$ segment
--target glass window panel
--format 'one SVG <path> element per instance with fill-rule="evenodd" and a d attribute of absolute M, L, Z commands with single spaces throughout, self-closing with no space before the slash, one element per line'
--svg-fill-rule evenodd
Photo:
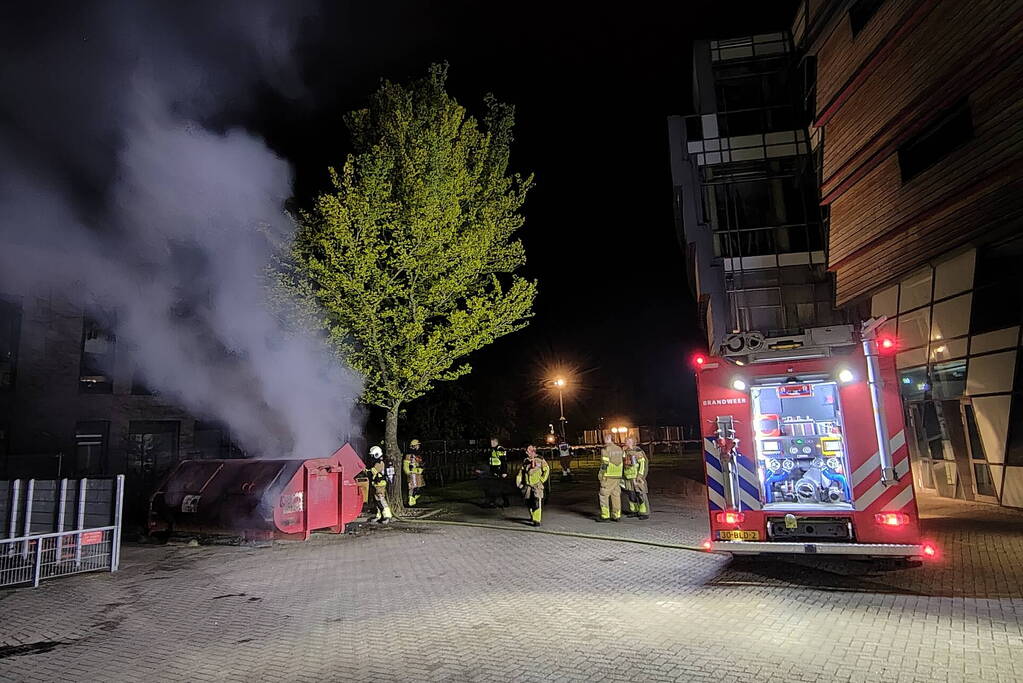
<path fill-rule="evenodd" d="M 896 355 L 896 366 L 899 368 L 925 364 L 927 361 L 927 352 L 926 348 L 918 348 L 912 350 L 901 352 Z"/>
<path fill-rule="evenodd" d="M 899 287 L 896 285 L 880 292 L 872 297 L 871 306 L 871 316 L 876 317 L 883 315 L 893 318 L 897 314 L 897 310 Z"/>
<path fill-rule="evenodd" d="M 905 400 L 923 400 L 929 387 L 928 377 L 926 367 L 919 367 L 899 371 L 900 385 L 900 392 Z"/>
<path fill-rule="evenodd" d="M 901 282 L 900 291 L 899 311 L 904 312 L 925 305 L 931 301 L 932 278 L 931 270 L 929 267 L 912 275 Z"/>
<path fill-rule="evenodd" d="M 967 338 L 959 338 L 961 339 L 944 340 L 932 342 L 930 346 L 930 360 L 939 362 L 953 359 L 963 357 L 967 355 Z"/>
<path fill-rule="evenodd" d="M 903 348 L 910 348 L 927 345 L 928 339 L 928 334 L 930 326 L 930 308 L 923 308 L 911 313 L 900 315 L 898 319 L 898 327 L 897 334 L 899 346 Z"/>
<path fill-rule="evenodd" d="M 967 385 L 968 394 L 980 394 L 1004 392 L 1008 392 L 1012 390 L 1016 356 L 1014 351 L 971 357 Z"/>
<path fill-rule="evenodd" d="M 939 299 L 972 289 L 974 276 L 975 250 L 971 250 L 939 264 L 935 267 L 934 276 L 934 299 Z"/>
<path fill-rule="evenodd" d="M 966 360 L 960 360 L 951 362 L 935 364 L 931 373 L 933 397 L 943 399 L 952 399 L 961 397 L 965 389 L 966 379 Z"/>
<path fill-rule="evenodd" d="M 965 335 L 969 333 L 970 309 L 972 294 L 967 294 L 962 296 L 938 303 L 933 306 L 931 339 L 936 341 Z"/>

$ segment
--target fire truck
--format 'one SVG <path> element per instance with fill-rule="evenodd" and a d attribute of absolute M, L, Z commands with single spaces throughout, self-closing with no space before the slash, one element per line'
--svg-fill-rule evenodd
<path fill-rule="evenodd" d="M 878 333 L 884 318 L 865 322 L 859 330 L 851 325 L 812 329 L 791 337 L 764 338 L 761 334 L 732 335 L 715 356 L 695 356 L 701 423 L 704 427 L 703 451 L 711 534 L 704 549 L 739 554 L 788 553 L 931 559 L 938 553 L 934 545 L 921 539 L 901 402 L 894 363 L 895 339 Z"/>

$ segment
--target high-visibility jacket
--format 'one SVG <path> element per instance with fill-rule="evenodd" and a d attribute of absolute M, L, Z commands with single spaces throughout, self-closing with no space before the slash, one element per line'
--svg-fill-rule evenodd
<path fill-rule="evenodd" d="M 547 462 L 541 457 L 538 457 L 532 461 L 528 458 L 523 461 L 522 468 L 519 475 L 519 485 L 533 487 L 541 486 L 548 480 L 550 473 L 550 468 Z"/>
<path fill-rule="evenodd" d="M 638 447 L 634 447 L 625 451 L 624 462 L 623 475 L 625 479 L 645 478 L 647 471 L 647 458 L 644 451 Z"/>
<path fill-rule="evenodd" d="M 384 463 L 382 460 L 376 462 L 372 467 L 364 469 L 364 473 L 367 475 L 370 484 L 378 489 L 386 487 L 388 483 Z"/>
<path fill-rule="evenodd" d="M 496 467 L 501 466 L 506 456 L 506 450 L 502 447 L 498 447 L 491 450 L 490 454 L 489 465 Z"/>
<path fill-rule="evenodd" d="M 403 470 L 406 475 L 417 474 L 422 474 L 423 472 L 422 458 L 418 455 L 414 454 L 409 454 L 405 456 L 403 463 Z"/>
<path fill-rule="evenodd" d="M 620 446 L 612 443 L 606 445 L 602 451 L 601 459 L 602 463 L 599 472 L 601 476 L 608 478 L 621 478 L 623 474 L 623 465 L 624 453 Z"/>

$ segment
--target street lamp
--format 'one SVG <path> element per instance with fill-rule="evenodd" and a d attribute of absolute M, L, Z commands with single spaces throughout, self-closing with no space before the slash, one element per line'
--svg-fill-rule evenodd
<path fill-rule="evenodd" d="M 563 392 L 566 382 L 564 379 L 559 377 L 553 381 L 554 386 L 557 387 L 559 400 L 560 414 L 560 427 L 562 442 L 566 442 L 566 419 L 564 415 Z"/>

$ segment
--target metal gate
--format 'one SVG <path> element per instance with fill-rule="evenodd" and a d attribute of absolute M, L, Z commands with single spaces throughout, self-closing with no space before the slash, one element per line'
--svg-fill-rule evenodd
<path fill-rule="evenodd" d="M 27 584 L 38 586 L 41 579 L 99 570 L 117 571 L 119 560 L 123 506 L 124 476 L 120 475 L 113 479 L 47 480 L 20 480 L 0 481 L 0 521 L 4 522 L 0 534 L 0 587 Z"/>

